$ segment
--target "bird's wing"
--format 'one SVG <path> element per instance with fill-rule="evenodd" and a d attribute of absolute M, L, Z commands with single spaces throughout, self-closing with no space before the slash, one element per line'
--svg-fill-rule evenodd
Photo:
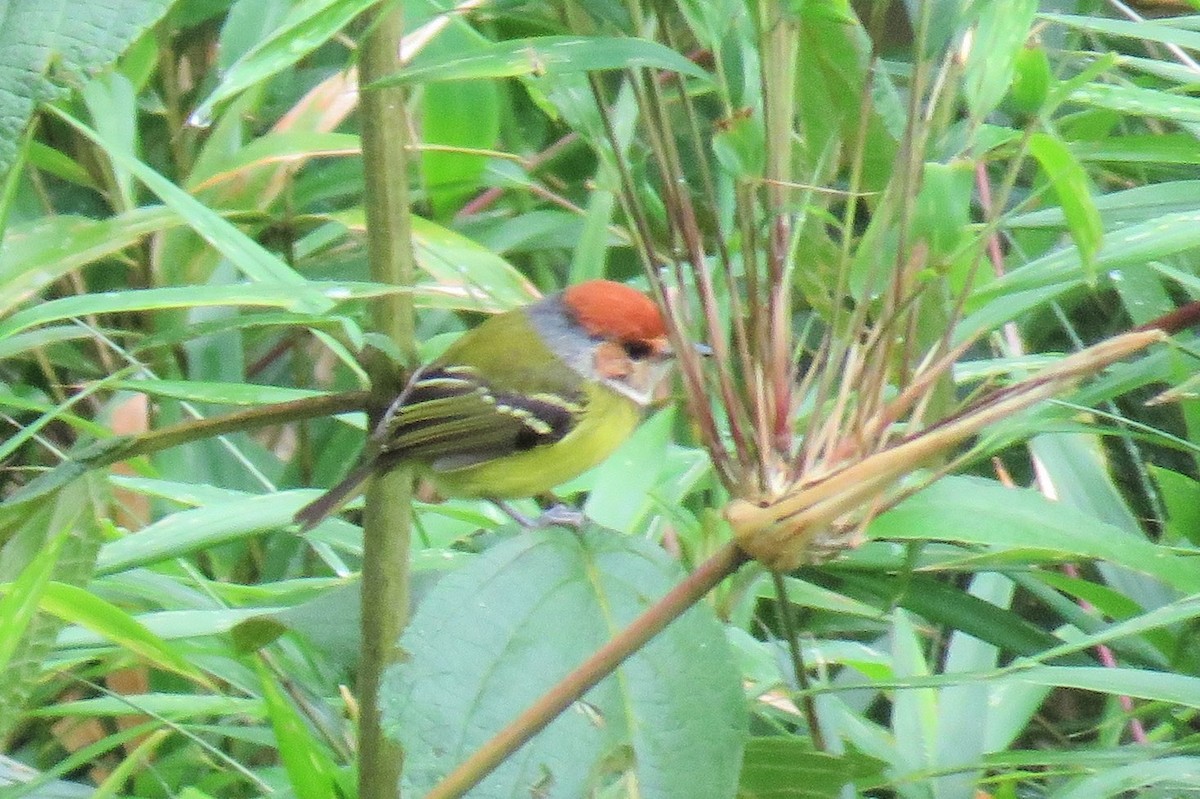
<path fill-rule="evenodd" d="M 488 383 L 476 369 L 465 366 L 442 366 L 425 369 L 415 375 L 405 391 L 385 416 L 375 433 L 380 458 L 386 462 L 405 460 L 435 462 L 439 470 L 462 468 L 509 454 L 556 442 L 573 430 L 583 410 L 584 395 L 566 396 L 556 393 L 535 393 L 527 395 L 498 389 Z"/>

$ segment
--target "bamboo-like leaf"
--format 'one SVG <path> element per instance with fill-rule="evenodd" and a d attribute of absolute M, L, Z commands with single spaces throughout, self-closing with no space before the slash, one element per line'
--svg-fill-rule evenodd
<path fill-rule="evenodd" d="M 629 37 L 542 36 L 533 38 L 502 41 L 465 56 L 451 56 L 442 60 L 418 57 L 410 66 L 392 76 L 378 81 L 372 88 L 434 81 L 567 74 L 578 72 L 643 68 L 670 70 L 699 79 L 709 80 L 706 72 L 676 52 L 654 41 Z"/>

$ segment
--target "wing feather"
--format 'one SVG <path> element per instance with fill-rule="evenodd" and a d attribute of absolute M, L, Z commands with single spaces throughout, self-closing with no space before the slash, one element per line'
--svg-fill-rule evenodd
<path fill-rule="evenodd" d="M 576 425 L 583 410 L 583 395 L 567 396 L 545 393 L 527 395 L 495 389 L 471 366 L 430 367 L 416 374 L 403 395 L 385 416 L 375 434 L 379 443 L 379 457 L 386 462 L 403 460 L 426 461 L 441 470 L 462 468 L 509 454 L 555 443 L 567 435 Z"/>

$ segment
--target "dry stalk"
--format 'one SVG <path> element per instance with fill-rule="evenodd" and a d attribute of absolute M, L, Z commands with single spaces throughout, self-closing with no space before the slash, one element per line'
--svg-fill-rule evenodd
<path fill-rule="evenodd" d="M 787 571 L 856 540 L 866 522 L 904 496 L 905 478 L 923 467 L 945 457 L 985 427 L 1073 388 L 1079 381 L 1167 337 L 1160 329 L 1122 334 L 1070 355 L 1038 374 L 1007 387 L 995 390 L 956 414 L 919 433 L 903 437 L 862 458 L 820 462 L 779 493 L 732 500 L 724 511 L 740 547 L 773 571 Z M 877 440 L 883 443 L 890 434 L 885 426 L 878 425 Z M 893 415 L 886 408 L 881 411 L 885 419 Z"/>

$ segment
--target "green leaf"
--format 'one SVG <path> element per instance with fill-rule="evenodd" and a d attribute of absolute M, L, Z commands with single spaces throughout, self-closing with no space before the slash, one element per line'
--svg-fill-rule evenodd
<path fill-rule="evenodd" d="M 1200 576 L 1184 557 L 1063 504 L 1049 501 L 1034 490 L 1004 487 L 994 481 L 970 477 L 946 477 L 878 517 L 870 527 L 871 537 L 907 540 L 944 540 L 995 550 L 1013 548 L 1039 551 L 1073 560 L 1105 560 L 1154 577 L 1171 586 L 1188 593 L 1200 591 Z"/>
<path fill-rule="evenodd" d="M 1177 164 L 1200 165 L 1200 150 L 1195 145 L 1195 137 L 1189 134 L 1164 132 L 1163 133 L 1108 136 L 1098 141 L 1081 141 L 1072 143 L 1072 148 L 1080 159 L 1087 161 L 1106 161 L 1136 163 Z"/>
<path fill-rule="evenodd" d="M 1134 21 L 1093 16 L 1046 13 L 1038 16 L 1044 20 L 1088 31 L 1116 36 L 1133 38 L 1139 41 L 1151 41 L 1167 44 L 1171 44 L 1194 50 L 1200 50 L 1200 33 L 1171 25 L 1168 19 L 1153 21 L 1142 20 Z"/>
<path fill-rule="evenodd" d="M 193 124 L 205 125 L 209 123 L 215 106 L 252 86 L 264 81 L 296 63 L 343 30 L 357 16 L 378 2 L 378 0 L 304 0 L 292 3 L 287 15 L 277 28 L 268 35 L 258 40 L 225 71 L 221 81 L 195 110 L 192 115 Z"/>
<path fill-rule="evenodd" d="M 1165 214 L 1193 211 L 1200 205 L 1200 180 L 1181 180 L 1160 183 L 1107 193 L 1094 198 L 1094 205 L 1104 225 L 1111 226 L 1148 221 Z M 1062 207 L 1052 207 L 1008 217 L 1004 222 L 1008 228 L 1022 228 L 1065 227 L 1066 217 Z M 1072 143 L 1072 150 L 1078 146 Z"/>
<path fill-rule="evenodd" d="M 721 123 L 712 138 L 712 149 L 718 163 L 735 179 L 746 181 L 761 178 L 765 164 L 764 132 L 761 119 L 748 114 L 737 114 Z"/>
<path fill-rule="evenodd" d="M 198 638 L 228 634 L 239 624 L 249 619 L 273 612 L 277 608 L 263 607 L 247 607 L 243 608 L 222 608 L 210 610 L 170 610 L 139 614 L 132 618 L 153 635 L 167 641 L 193 642 Z M 80 626 L 71 626 L 62 630 L 57 638 L 57 646 L 60 650 L 81 648 L 90 649 L 112 645 L 108 639 L 102 635 Z"/>
<path fill-rule="evenodd" d="M 1166 525 L 1171 542 L 1188 541 L 1194 545 L 1200 545 L 1200 483 L 1191 477 L 1169 469 L 1151 464 L 1149 470 L 1159 488 L 1167 513 Z"/>
<path fill-rule="evenodd" d="M 876 782 L 883 779 L 883 762 L 854 752 L 838 755 L 816 751 L 807 739 L 796 737 L 752 737 L 746 745 L 739 785 L 738 799 L 835 799 L 842 796 L 846 785 Z"/>
<path fill-rule="evenodd" d="M 929 688 L 915 688 L 898 692 L 894 697 L 891 718 L 892 731 L 896 741 L 896 766 L 905 771 L 923 773 L 936 765 L 934 746 L 938 731 L 938 690 Z M 916 620 L 901 608 L 893 611 L 893 622 L 891 632 L 891 649 L 896 679 L 928 677 L 931 673 L 930 666 L 924 655 L 924 647 L 917 633 Z"/>
<path fill-rule="evenodd" d="M 107 696 L 57 703 L 31 710 L 29 715 L 39 717 L 101 717 L 128 716 L 133 711 L 140 711 L 174 720 L 194 719 L 209 716 L 215 717 L 235 715 L 258 719 L 265 715 L 263 701 L 255 698 L 216 694 L 158 693 L 143 694 L 123 694 L 119 696 Z"/>
<path fill-rule="evenodd" d="M 208 682 L 202 673 L 184 659 L 179 653 L 121 609 L 79 587 L 60 583 L 53 583 L 48 586 L 42 601 L 43 609 L 64 621 L 77 624 L 163 669 L 202 683 Z"/>
<path fill-rule="evenodd" d="M 460 234 L 426 219 L 414 215 L 411 220 L 414 245 L 419 265 L 440 284 L 451 289 L 454 295 L 462 295 L 461 304 L 450 306 L 482 311 L 501 311 L 529 303 L 538 297 L 538 293 L 529 280 L 504 259 Z"/>
<path fill-rule="evenodd" d="M 422 135 L 424 143 L 437 147 L 421 150 L 422 173 L 430 204 L 439 218 L 446 218 L 453 214 L 464 199 L 477 190 L 487 162 L 487 156 L 471 154 L 468 150 L 485 150 L 494 147 L 500 130 L 500 97 L 494 81 L 458 81 L 452 84 L 436 83 L 427 86 L 422 93 Z"/>
<path fill-rule="evenodd" d="M 680 575 L 677 565 L 652 543 L 591 526 L 577 534 L 556 528 L 508 540 L 437 583 L 399 641 L 408 659 L 388 672 L 380 692 L 386 729 L 405 745 L 405 789 L 420 796 L 437 780 L 670 588 Z M 640 795 L 648 799 L 726 797 L 733 794 L 746 724 L 741 689 L 723 631 L 707 604 L 701 602 L 682 616 L 620 668 L 485 779 L 478 789 L 480 796 L 516 796 L 539 784 L 552 784 L 555 795 L 586 796 L 630 770 L 635 774 Z"/>
<path fill-rule="evenodd" d="M 7 0 L 0 8 L 0 176 L 5 175 L 15 161 L 18 143 L 37 105 L 57 96 L 60 91 L 58 81 L 50 78 L 50 72 L 75 78 L 98 71 L 112 62 L 139 36 L 162 16 L 172 4 L 172 0 Z"/>
<path fill-rule="evenodd" d="M 1075 245 L 1052 251 L 975 290 L 966 305 L 970 314 L 959 326 L 960 331 L 971 334 L 991 329 L 1083 283 L 1086 277 L 1080 253 Z M 1100 272 L 1144 264 L 1171 256 L 1200 245 L 1200 210 L 1163 215 L 1144 223 L 1131 225 L 1106 233 L 1104 246 L 1095 259 L 1094 272 Z"/>
<path fill-rule="evenodd" d="M 224 256 L 250 280 L 287 285 L 291 284 L 297 310 L 318 313 L 329 309 L 333 303 L 307 285 L 307 281 L 283 261 L 172 182 L 114 143 L 74 118 L 61 111 L 57 115 L 87 138 L 102 148 L 115 165 L 127 170 L 171 208 L 205 241 Z"/>
<path fill-rule="evenodd" d="M 1028 145 L 1030 152 L 1038 162 L 1053 188 L 1054 194 L 1062 209 L 1072 238 L 1080 254 L 1082 267 L 1089 277 L 1094 277 L 1095 256 L 1099 249 L 1103 238 L 1103 228 L 1099 214 L 1092 200 L 1093 189 L 1087 174 L 1066 145 L 1058 138 L 1049 134 L 1039 132 L 1031 135 Z"/>
<path fill-rule="evenodd" d="M 682 55 L 656 42 L 630 37 L 541 36 L 496 42 L 469 55 L 435 59 L 418 56 L 410 66 L 373 84 L 368 89 L 421 82 L 526 76 L 558 75 L 592 71 L 646 68 L 669 70 L 708 81 L 708 74 Z"/>
<path fill-rule="evenodd" d="M 0 665 L 4 666 L 5 679 L 0 684 L 0 739 L 5 738 L 13 728 L 43 672 L 44 664 L 62 624 L 50 614 L 34 612 L 46 595 L 52 580 L 82 586 L 91 574 L 99 536 L 99 526 L 96 522 L 99 500 L 94 484 L 87 480 L 79 480 L 67 485 L 32 508 L 0 505 L 0 580 L 10 583 L 12 587 L 0 600 L 0 623 L 4 632 L 0 637 Z"/>
<path fill-rule="evenodd" d="M 1115 667 L 1074 667 L 1037 666 L 1021 671 L 1011 679 L 1021 682 L 1054 687 L 1064 687 L 1092 691 L 1113 696 L 1122 695 L 1194 708 L 1200 708 L 1200 677 L 1174 673 Z"/>
<path fill-rule="evenodd" d="M 29 328 L 57 321 L 95 314 L 217 306 L 269 307 L 299 310 L 309 303 L 290 284 L 248 283 L 237 285 L 216 285 L 133 290 L 72 296 L 46 302 L 16 313 L 0 324 L 0 340 Z M 341 283 L 331 284 L 309 283 L 308 297 L 314 291 L 323 294 L 330 302 L 371 297 L 402 290 L 377 284 L 357 283 Z"/>
<path fill-rule="evenodd" d="M 1054 78 L 1049 60 L 1044 47 L 1039 44 L 1026 44 L 1017 51 L 1014 62 L 1014 73 L 1008 97 L 1010 105 L 1018 114 L 1037 115 L 1045 105 Z"/>
<path fill-rule="evenodd" d="M 305 491 L 277 493 L 240 499 L 232 498 L 214 504 L 175 513 L 152 524 L 138 532 L 105 544 L 101 549 L 97 563 L 97 573 L 103 575 L 180 556 L 204 548 L 257 535 L 290 525 L 295 512 L 319 492 Z"/>
<path fill-rule="evenodd" d="M 1071 91 L 1069 100 L 1074 103 L 1113 110 L 1127 115 L 1155 117 L 1175 122 L 1200 122 L 1200 100 L 1189 96 L 1170 93 L 1153 89 L 1097 83 L 1091 83 Z"/>
<path fill-rule="evenodd" d="M 1183 797 L 1194 793 L 1200 773 L 1200 757 L 1188 756 L 1158 758 L 1139 763 L 1114 763 L 1092 775 L 1074 780 L 1054 793 L 1055 799 L 1094 799 L 1098 797 L 1139 796 Z"/>
<path fill-rule="evenodd" d="M 25 634 L 36 614 L 43 596 L 51 582 L 54 569 L 57 564 L 60 552 L 69 530 L 60 528 L 50 532 L 45 546 L 38 550 L 33 559 L 22 569 L 14 582 L 0 586 L 0 624 L 7 633 L 0 637 L 0 669 L 7 671 L 13 658 L 21 648 Z"/>
<path fill-rule="evenodd" d="M 336 770 L 330 755 L 318 741 L 277 681 L 276 675 L 272 674 L 260 658 L 256 658 L 255 663 L 262 690 L 262 694 L 275 736 L 277 749 L 297 799 L 339 799 Z"/>
<path fill-rule="evenodd" d="M 47 216 L 10 228 L 0 249 L 0 318 L 63 276 L 101 259 L 118 253 L 149 235 L 181 224 L 179 217 L 169 209 L 161 207 L 140 208 L 101 220 L 96 220 L 70 215 Z"/>
<path fill-rule="evenodd" d="M 951 257 L 958 249 L 964 237 L 969 232 L 971 198 L 974 187 L 974 170 L 972 164 L 962 159 L 949 164 L 925 163 L 912 226 L 914 235 L 925 240 L 929 248 L 930 261 L 937 264 Z"/>
<path fill-rule="evenodd" d="M 973 117 L 981 121 L 997 107 L 1009 88 L 1018 55 L 1022 51 L 1038 6 L 1037 0 L 1012 0 L 1006 3 L 986 3 L 981 6 L 963 78 L 963 90 Z"/>
<path fill-rule="evenodd" d="M 321 391 L 239 383 L 221 383 L 175 380 L 124 380 L 116 383 L 115 387 L 158 397 L 168 397 L 196 402 L 245 406 L 260 406 L 291 401 L 319 395 Z"/>

